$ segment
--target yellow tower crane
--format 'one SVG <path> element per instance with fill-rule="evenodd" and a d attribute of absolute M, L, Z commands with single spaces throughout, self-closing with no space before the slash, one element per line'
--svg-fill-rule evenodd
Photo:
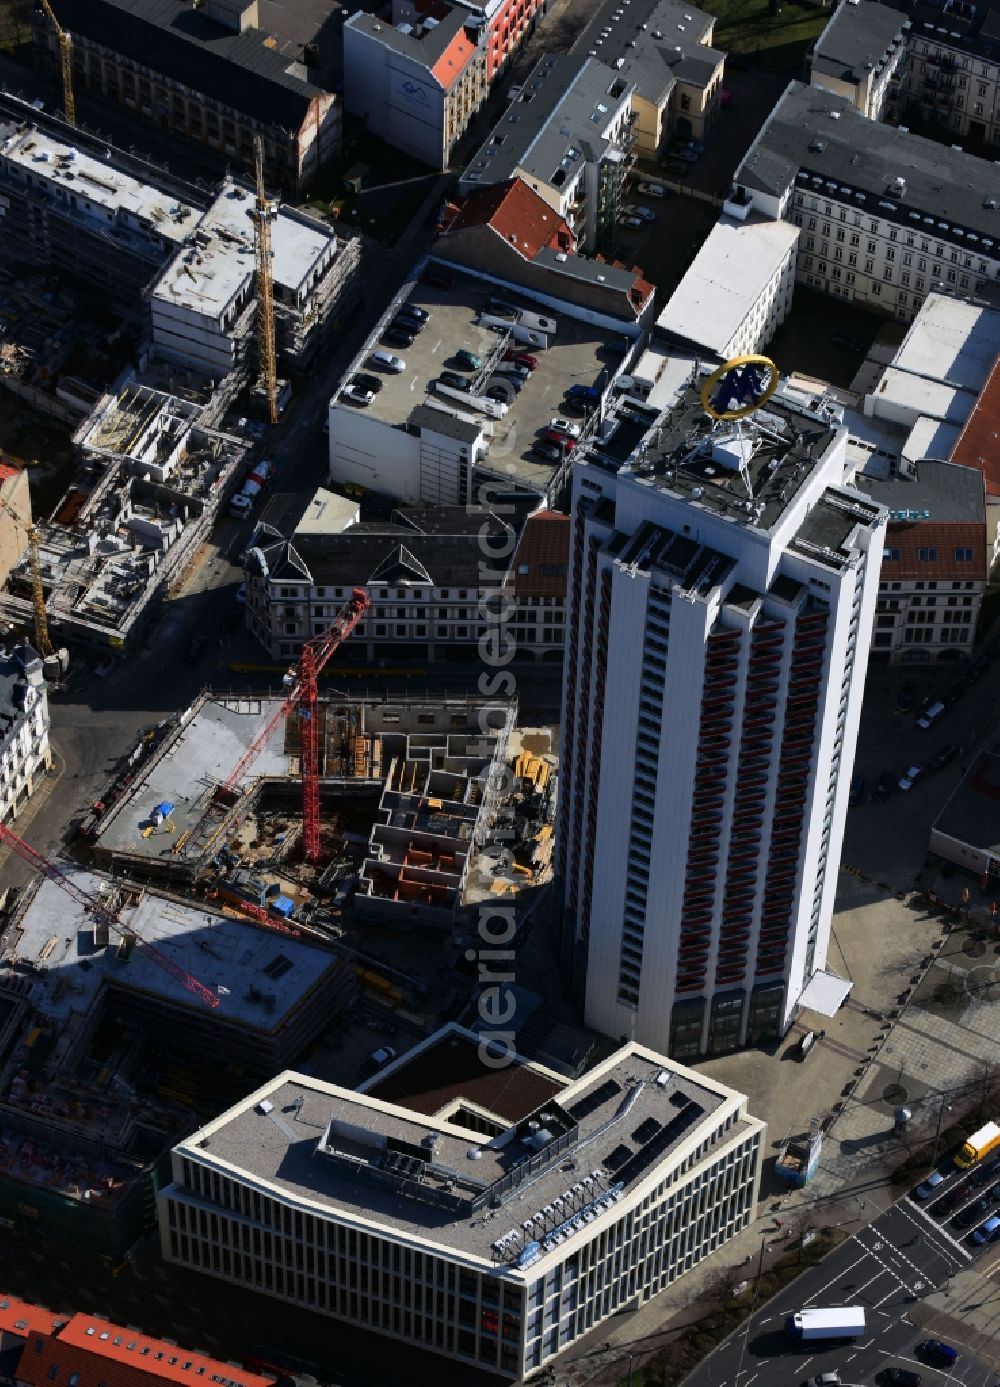
<path fill-rule="evenodd" d="M 72 60 L 73 45 L 71 36 L 61 26 L 48 0 L 40 0 L 41 7 L 52 25 L 56 35 L 59 51 L 65 120 L 71 125 L 76 126 L 75 97 L 73 87 Z"/>
<path fill-rule="evenodd" d="M 263 141 L 258 135 L 255 140 L 256 199 L 253 217 L 254 222 L 257 281 L 257 325 L 260 373 L 267 397 L 269 421 L 274 426 L 278 421 L 278 392 L 272 268 L 271 224 L 276 216 L 276 204 L 266 199 L 263 172 Z"/>
<path fill-rule="evenodd" d="M 22 518 L 6 499 L 0 496 L 0 505 L 14 521 L 16 525 L 24 529 L 27 535 L 33 596 L 35 635 L 35 646 L 40 656 L 45 659 L 53 657 L 54 651 L 50 640 L 39 556 L 39 539 L 37 529 L 31 524 L 25 524 Z"/>

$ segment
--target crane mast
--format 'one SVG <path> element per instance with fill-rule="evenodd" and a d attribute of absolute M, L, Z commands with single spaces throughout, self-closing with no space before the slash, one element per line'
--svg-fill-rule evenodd
<path fill-rule="evenodd" d="M 50 659 L 54 654 L 49 632 L 39 554 L 39 539 L 37 529 L 31 524 L 26 524 L 6 499 L 0 496 L 0 507 L 14 520 L 16 525 L 22 526 L 26 531 L 28 542 L 30 571 L 31 575 L 36 649 L 43 659 Z"/>
<path fill-rule="evenodd" d="M 331 624 L 318 636 L 303 645 L 297 670 L 285 677 L 291 688 L 286 697 L 246 748 L 221 788 L 228 793 L 235 792 L 244 774 L 269 740 L 279 723 L 297 711 L 301 735 L 300 768 L 303 797 L 303 839 L 305 860 L 313 865 L 318 861 L 320 848 L 319 823 L 319 807 L 318 676 L 340 645 L 355 629 L 370 604 L 369 595 L 361 588 L 354 588 L 351 597 Z M 195 839 L 210 810 L 210 804 L 189 835 Z"/>
<path fill-rule="evenodd" d="M 274 426 L 278 421 L 278 394 L 273 287 L 271 225 L 276 216 L 276 205 L 266 199 L 263 172 L 263 140 L 257 135 L 255 142 L 256 199 L 253 215 L 255 234 L 258 351 L 260 375 L 266 392 L 269 421 Z"/>
<path fill-rule="evenodd" d="M 76 126 L 76 115 L 72 68 L 72 56 L 73 46 L 71 36 L 61 26 L 48 0 L 40 0 L 41 7 L 52 25 L 56 35 L 59 53 L 65 119 L 72 126 Z"/>
<path fill-rule="evenodd" d="M 5 825 L 0 824 L 0 842 L 5 843 L 27 863 L 67 893 L 98 920 L 124 939 L 132 937 L 137 941 L 137 948 L 206 1005 L 214 1009 L 220 1005 L 220 999 L 215 993 L 178 965 L 156 946 L 143 938 L 135 929 L 124 924 L 115 913 L 96 897 L 81 888 L 70 875 L 40 853 Z"/>

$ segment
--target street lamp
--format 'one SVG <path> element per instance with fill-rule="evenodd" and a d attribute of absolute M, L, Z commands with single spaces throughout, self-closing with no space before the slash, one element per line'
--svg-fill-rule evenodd
<path fill-rule="evenodd" d="M 939 1110 L 935 1139 L 931 1165 L 936 1167 L 944 1113 L 951 1110 L 951 1105 L 946 1102 L 946 1095 L 942 1095 L 942 1099 Z"/>

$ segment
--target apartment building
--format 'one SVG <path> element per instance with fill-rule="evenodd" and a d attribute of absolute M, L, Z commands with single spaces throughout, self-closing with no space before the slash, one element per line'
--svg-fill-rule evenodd
<path fill-rule="evenodd" d="M 919 0 L 907 9 L 910 23 L 906 68 L 899 96 L 899 117 L 944 140 L 967 142 L 978 149 L 1000 145 L 1000 49 L 998 45 L 998 11 L 991 1 L 973 4 L 966 0 Z"/>
<path fill-rule="evenodd" d="M 878 583 L 885 517 L 881 507 L 847 484 L 847 432 L 821 412 L 772 397 L 758 424 L 712 425 L 705 418 L 697 374 L 668 412 L 634 424 L 623 446 L 596 440 L 574 468 L 557 860 L 565 901 L 564 957 L 590 1026 L 610 1036 L 628 1035 L 684 1059 L 784 1034 L 806 985 L 824 969 Z M 740 397 L 740 377 L 730 374 L 717 389 L 719 405 Z"/>
<path fill-rule="evenodd" d="M 588 56 L 546 56 L 535 65 L 514 101 L 462 173 L 458 190 L 464 195 L 481 187 L 520 177 L 571 227 L 578 250 L 587 254 L 612 251 L 616 245 L 617 221 L 627 175 L 634 161 L 635 119 L 631 110 L 632 84 L 607 65 Z"/>
<path fill-rule="evenodd" d="M 27 528 L 32 522 L 31 504 L 27 468 L 18 468 L 4 462 L 0 454 L 0 532 L 0 589 L 4 586 L 27 548 Z"/>
<path fill-rule="evenodd" d="M 158 1196 L 162 1252 L 172 1262 L 462 1364 L 516 1381 L 554 1362 L 567 1347 L 623 1309 L 650 1300 L 746 1227 L 755 1214 L 765 1127 L 748 1113 L 744 1096 L 635 1044 L 625 1045 L 584 1076 L 569 1083 L 511 1053 L 485 1077 L 476 1036 L 467 1043 L 460 1075 L 447 1059 L 460 1039 L 452 1034 L 441 1065 L 434 1068 L 439 1094 L 388 1100 L 285 1071 L 173 1148 L 171 1182 Z"/>
<path fill-rule="evenodd" d="M 745 219 L 752 211 L 802 227 L 796 273 L 800 282 L 909 323 L 929 293 L 937 289 L 968 295 L 990 295 L 1000 272 L 1000 166 L 908 132 L 868 120 L 845 98 L 793 81 L 785 91 L 735 174 L 734 187 L 723 207 L 728 214 Z"/>
<path fill-rule="evenodd" d="M 26 643 L 11 650 L 0 649 L 0 821 L 14 820 L 36 788 L 41 774 L 51 767 L 51 753 L 48 740 L 49 714 L 42 662 L 34 650 Z"/>
<path fill-rule="evenodd" d="M 113 1381 L 116 1387 L 160 1387 L 194 1382 L 195 1377 L 227 1387 L 273 1387 L 274 1378 L 247 1371 L 244 1367 L 211 1358 L 201 1351 L 180 1347 L 173 1339 L 159 1339 L 109 1320 L 104 1314 L 55 1314 L 36 1304 L 21 1301 L 0 1291 L 0 1334 L 10 1375 L 4 1378 L 13 1387 L 47 1387 L 53 1383 L 89 1386 L 100 1381 Z"/>
<path fill-rule="evenodd" d="M 711 46 L 716 17 L 681 0 L 630 0 L 628 7 L 615 0 L 604 0 L 586 29 L 587 53 L 619 72 L 633 87 L 631 98 L 637 149 L 653 159 L 663 152 L 671 134 L 703 139 L 718 113 L 724 72 L 725 54 Z"/>
<path fill-rule="evenodd" d="M 348 112 L 366 121 L 366 130 L 436 169 L 447 169 L 454 147 L 481 106 L 489 90 L 486 31 L 466 10 L 438 3 L 421 17 L 390 24 L 383 18 L 360 11 L 343 26 L 344 48 L 345 105 Z"/>
<path fill-rule="evenodd" d="M 278 37 L 261 29 L 258 0 L 208 0 L 195 7 L 182 0 L 51 0 L 59 24 L 72 35 L 75 92 L 115 106 L 123 106 L 134 116 L 176 137 L 209 147 L 229 162 L 252 170 L 255 137 L 263 139 L 265 176 L 269 184 L 298 194 L 314 178 L 323 164 L 340 150 L 342 113 L 338 97 L 311 82 L 307 69 L 298 58 L 290 58 Z M 54 28 L 40 8 L 31 14 L 36 57 L 56 76 L 59 66 L 59 50 Z M 272 20 L 280 15 L 280 7 L 270 6 Z"/>
<path fill-rule="evenodd" d="M 977 469 L 927 459 L 916 462 L 903 460 L 882 478 L 868 473 L 855 475 L 854 486 L 887 509 L 888 523 L 885 536 L 871 655 L 873 661 L 904 663 L 953 661 L 969 657 L 989 573 L 995 555 L 994 546 L 988 543 L 984 474 Z"/>
<path fill-rule="evenodd" d="M 840 0 L 826 27 L 813 46 L 809 56 L 810 82 L 812 86 L 847 98 L 861 114 L 874 121 L 895 119 L 900 86 L 906 72 L 908 39 L 912 23 L 900 11 L 872 0 Z"/>
<path fill-rule="evenodd" d="M 786 317 L 792 305 L 799 229 L 787 223 L 755 217 L 744 222 L 723 215 L 709 234 L 695 258 L 657 318 L 655 337 L 673 346 L 707 353 L 722 361 L 761 349 Z"/>
<path fill-rule="evenodd" d="M 519 657 L 561 661 L 564 644 L 566 569 L 558 537 L 567 518 L 541 512 L 553 521 L 525 517 L 533 502 L 510 503 L 498 515 L 495 507 L 405 506 L 384 521 L 361 521 L 356 504 L 321 489 L 288 540 L 268 525 L 259 525 L 244 559 L 248 627 L 274 659 L 295 658 L 303 642 L 324 630 L 356 586 L 365 587 L 373 604 L 351 638 L 352 649 L 363 644 L 365 660 L 435 662 L 478 659 L 479 641 L 501 624 L 517 643 Z M 512 599 L 502 624 L 497 606 L 503 589 L 513 587 Z M 492 551 L 503 556 L 491 564 L 488 555 Z"/>
<path fill-rule="evenodd" d="M 568 224 L 520 178 L 470 193 L 460 205 L 447 209 L 432 251 L 435 260 L 460 266 L 501 286 L 529 289 L 551 308 L 568 301 L 608 325 L 620 319 L 624 332 L 651 316 L 654 289 L 639 267 L 609 261 L 599 255 L 592 259 L 575 254 L 575 238 Z"/>
<path fill-rule="evenodd" d="M 486 80 L 489 85 L 499 76 L 533 29 L 537 16 L 545 11 L 545 0 L 455 0 L 454 8 L 461 12 L 465 24 L 478 34 L 486 60 Z M 443 7 L 442 0 L 392 0 L 392 24 L 409 23 L 415 26 L 425 23 L 428 17 L 440 16 Z"/>

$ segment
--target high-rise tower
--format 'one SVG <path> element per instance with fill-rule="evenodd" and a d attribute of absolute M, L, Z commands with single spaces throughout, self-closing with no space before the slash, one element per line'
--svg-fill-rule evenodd
<path fill-rule="evenodd" d="M 631 411 L 575 466 L 557 866 L 565 889 L 564 946 L 591 1025 L 609 1035 L 637 1040 L 680 1057 L 716 1052 L 783 1033 L 805 984 L 825 960 L 878 582 L 886 512 L 845 483 L 847 433 L 826 410 L 805 410 L 776 397 L 744 424 L 720 423 L 706 414 L 694 383 L 651 429 L 649 411 Z"/>

